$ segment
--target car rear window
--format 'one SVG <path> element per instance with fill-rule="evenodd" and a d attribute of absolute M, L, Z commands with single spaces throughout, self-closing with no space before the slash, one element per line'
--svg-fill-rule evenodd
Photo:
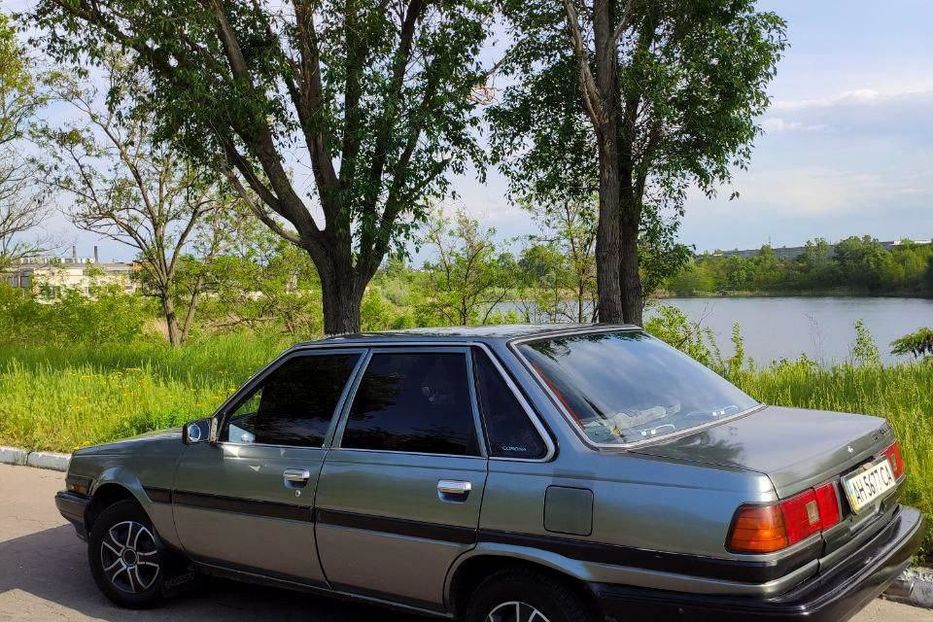
<path fill-rule="evenodd" d="M 600 444 L 624 444 L 651 439 L 709 423 L 741 413 L 757 405 L 756 401 L 714 372 L 673 348 L 643 332 L 631 330 L 567 335 L 520 343 L 518 349 L 569 414 L 573 421 L 592 442 Z"/>

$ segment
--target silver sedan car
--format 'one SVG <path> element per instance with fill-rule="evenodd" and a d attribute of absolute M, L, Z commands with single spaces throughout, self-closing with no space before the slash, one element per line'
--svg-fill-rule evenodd
<path fill-rule="evenodd" d="M 906 469 L 893 432 L 884 420 L 873 417 L 767 406 L 638 328 L 626 326 L 510 326 L 346 336 L 295 346 L 254 376 L 209 418 L 172 430 L 79 450 L 73 456 L 58 508 L 87 542 L 91 574 L 106 597 L 132 608 L 151 607 L 201 573 L 330 594 L 471 622 L 568 622 L 672 620 L 845 620 L 882 591 L 907 564 L 922 540 L 921 513 L 897 502 Z"/>

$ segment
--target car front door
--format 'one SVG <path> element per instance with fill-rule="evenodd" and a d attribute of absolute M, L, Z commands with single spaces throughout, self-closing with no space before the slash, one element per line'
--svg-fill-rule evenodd
<path fill-rule="evenodd" d="M 386 598 L 428 608 L 441 608 L 443 600 L 443 586 L 447 571 L 457 556 L 475 545 L 480 510 L 487 474 L 487 463 L 478 420 L 470 351 L 464 348 L 373 349 L 358 380 L 352 400 L 348 400 L 334 447 L 326 457 L 316 500 L 318 550 L 328 581 L 338 590 Z"/>
<path fill-rule="evenodd" d="M 248 385 L 223 415 L 217 444 L 195 443 L 185 449 L 177 471 L 172 497 L 174 518 L 179 539 L 187 553 L 198 562 L 246 571 L 258 571 L 314 586 L 325 584 L 315 545 L 313 502 L 325 453 L 324 446 L 334 432 L 335 416 L 358 365 L 362 362 L 363 351 L 333 351 L 311 350 L 289 354 Z"/>

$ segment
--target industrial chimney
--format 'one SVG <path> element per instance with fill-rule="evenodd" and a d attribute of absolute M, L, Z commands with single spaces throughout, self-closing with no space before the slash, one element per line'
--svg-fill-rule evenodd
<path fill-rule="evenodd" d="M 95 264 L 99 263 L 99 249 L 97 245 L 96 244 L 93 248 L 94 254 L 94 262 Z"/>

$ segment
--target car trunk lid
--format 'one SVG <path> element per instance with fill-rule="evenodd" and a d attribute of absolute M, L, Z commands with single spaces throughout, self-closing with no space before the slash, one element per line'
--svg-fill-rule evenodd
<path fill-rule="evenodd" d="M 879 454 L 895 440 L 890 427 L 883 419 L 859 415 L 771 406 L 766 406 L 741 417 L 664 441 L 633 448 L 637 453 L 671 459 L 760 472 L 770 477 L 779 498 L 785 498 L 807 488 L 834 479 Z"/>

